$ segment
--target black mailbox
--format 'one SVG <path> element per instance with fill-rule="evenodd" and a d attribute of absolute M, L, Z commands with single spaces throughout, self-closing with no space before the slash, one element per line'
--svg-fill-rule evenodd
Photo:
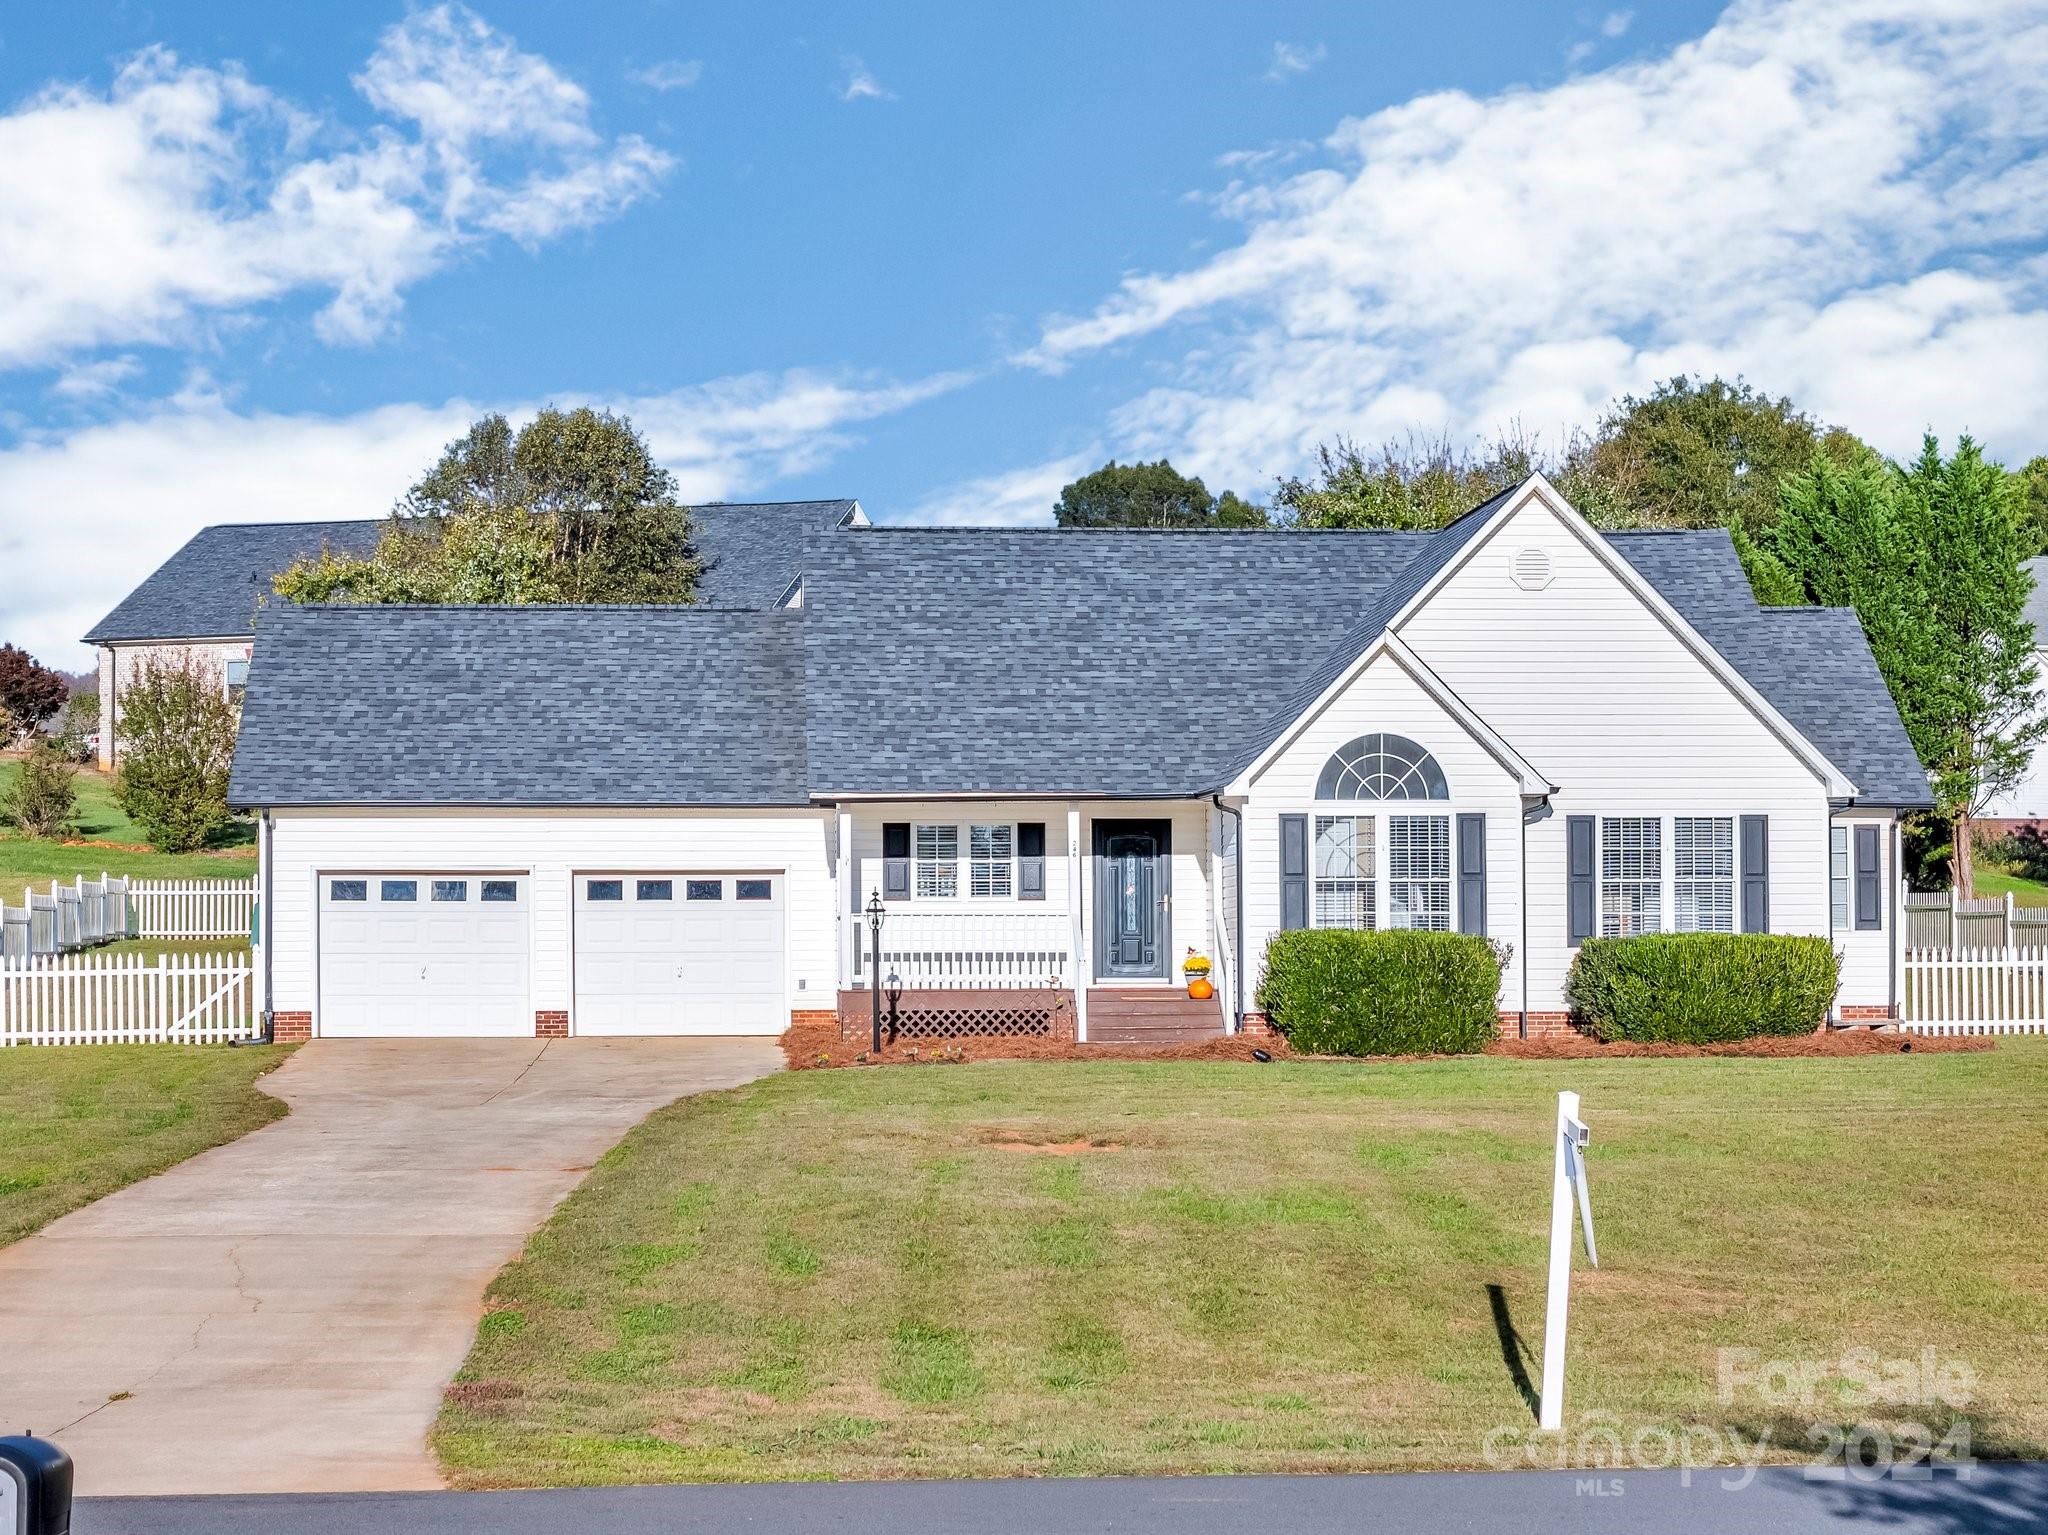
<path fill-rule="evenodd" d="M 24 1435 L 0 1437 L 0 1535 L 70 1535 L 73 1470 L 69 1456 L 52 1442 Z"/>

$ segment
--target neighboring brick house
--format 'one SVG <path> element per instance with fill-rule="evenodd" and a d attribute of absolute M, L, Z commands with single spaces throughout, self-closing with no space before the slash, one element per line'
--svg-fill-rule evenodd
<path fill-rule="evenodd" d="M 324 546 L 342 554 L 364 555 L 374 549 L 388 519 L 220 524 L 200 530 L 83 638 L 98 649 L 100 767 L 109 771 L 118 763 L 117 700 L 147 659 L 199 657 L 219 672 L 223 687 L 238 695 L 248 677 L 257 608 L 268 598 L 275 575 Z M 779 503 L 713 503 L 693 509 L 697 548 L 707 565 L 697 593 L 700 604 L 721 607 L 772 607 L 800 602 L 801 547 L 805 534 L 816 529 L 865 525 L 865 516 L 851 499 Z"/>
<path fill-rule="evenodd" d="M 1412 926 L 1482 933 L 1503 946 L 1502 1027 L 1537 1031 L 1563 1023 L 1565 973 L 1582 938 L 1662 929 L 1827 935 L 1843 956 L 1839 1018 L 1889 1018 L 1899 998 L 1898 813 L 1929 804 L 1928 786 L 1852 613 L 1758 607 L 1724 531 L 1599 533 L 1537 476 L 1437 532 L 864 530 L 814 533 L 804 542 L 797 610 L 272 608 L 262 616 L 231 794 L 261 812 L 268 1005 L 286 1035 L 764 1033 L 836 1014 L 858 1036 L 871 1001 L 868 904 L 883 912 L 879 965 L 894 1016 L 922 1037 L 1019 1030 L 1112 1041 L 1260 1028 L 1255 997 L 1267 937 L 1290 926 Z M 1189 949 L 1215 959 L 1216 1000 L 1190 1001 L 1178 970 Z"/>

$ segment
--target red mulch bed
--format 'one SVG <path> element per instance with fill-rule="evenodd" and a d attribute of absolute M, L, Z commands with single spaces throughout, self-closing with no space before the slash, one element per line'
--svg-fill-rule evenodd
<path fill-rule="evenodd" d="M 1081 1045 L 1069 1040 L 1027 1038 L 899 1041 L 885 1047 L 880 1057 L 868 1060 L 865 1042 L 842 1040 L 835 1025 L 793 1026 L 780 1037 L 789 1069 L 841 1068 L 850 1066 L 955 1064 L 994 1060 L 1047 1061 L 1145 1060 L 1162 1061 L 1251 1061 L 1257 1049 L 1276 1059 L 1351 1059 L 1297 1056 L 1281 1038 L 1237 1034 L 1172 1046 Z M 1767 1037 L 1706 1046 L 1628 1043 L 1602 1044 L 1586 1036 L 1494 1041 L 1483 1053 L 1513 1059 L 1682 1058 L 1712 1056 L 1757 1057 L 1835 1057 L 1987 1050 L 1996 1044 L 1986 1036 L 1922 1037 L 1858 1029 L 1787 1037 Z M 1456 1058 L 1406 1056 L 1378 1058 L 1385 1062 Z"/>

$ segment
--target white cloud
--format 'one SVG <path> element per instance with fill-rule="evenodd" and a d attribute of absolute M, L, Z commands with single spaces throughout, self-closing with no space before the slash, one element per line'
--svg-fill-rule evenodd
<path fill-rule="evenodd" d="M 0 637 L 66 667 L 86 664 L 90 653 L 77 639 L 198 528 L 217 522 L 338 519 L 381 516 L 451 440 L 487 409 L 504 410 L 517 424 L 539 401 L 399 404 L 337 417 L 237 411 L 200 379 L 177 398 L 128 419 L 34 438 L 0 453 Z M 912 381 L 796 371 L 725 378 L 656 395 L 592 400 L 628 415 L 692 501 L 744 495 L 794 475 L 816 472 L 855 440 L 852 428 L 962 385 L 967 375 L 949 374 Z"/>
<path fill-rule="evenodd" d="M 1264 77 L 1270 83 L 1281 83 L 1296 76 L 1307 73 L 1327 57 L 1327 46 L 1319 42 L 1307 45 L 1276 41 L 1273 45 L 1270 61 Z"/>
<path fill-rule="evenodd" d="M 1897 451 L 1915 447 L 1920 424 L 1975 429 L 2011 454 L 2035 451 L 2048 434 L 2048 393 L 2039 388 L 2048 266 L 2013 256 L 2048 239 L 2048 15 L 2026 0 L 1925 5 L 1904 0 L 1748 0 L 1692 44 L 1544 89 L 1516 88 L 1485 98 L 1443 91 L 1338 126 L 1325 143 L 1325 163 L 1275 181 L 1233 185 L 1218 202 L 1244 233 L 1222 253 L 1181 270 L 1133 275 L 1090 314 L 1051 318 L 1021 362 L 1056 372 L 1094 353 L 1152 340 L 1185 356 L 1174 375 L 1114 414 L 1118 452 L 1170 452 L 1181 466 L 1242 487 L 1298 465 L 1315 440 L 1421 428 L 1483 433 L 1514 419 L 1537 431 L 1585 423 L 1608 398 L 1683 369 L 1737 372 Z"/>
<path fill-rule="evenodd" d="M 701 60 L 664 60 L 645 67 L 629 71 L 629 78 L 654 90 L 664 92 L 693 88 L 701 79 L 704 67 Z"/>
<path fill-rule="evenodd" d="M 123 383 L 141 371 L 141 364 L 133 356 L 119 356 L 94 362 L 78 364 L 64 369 L 52 386 L 53 392 L 66 399 L 77 400 L 93 399 L 115 393 Z"/>
<path fill-rule="evenodd" d="M 841 63 L 846 75 L 839 94 L 842 100 L 848 102 L 863 100 L 886 100 L 894 98 L 894 93 L 882 86 L 857 55 L 842 57 Z"/>
<path fill-rule="evenodd" d="M 887 521 L 916 526 L 1049 526 L 1055 505 L 1066 484 L 1102 465 L 1108 455 L 1099 449 L 1092 448 L 1043 463 L 974 478 L 943 487 Z"/>
<path fill-rule="evenodd" d="M 1601 22 L 1599 29 L 1601 36 L 1610 39 L 1617 39 L 1625 35 L 1630 27 L 1634 18 L 1634 12 L 1630 10 L 1616 10 L 1607 13 Z"/>
<path fill-rule="evenodd" d="M 650 191 L 672 163 L 667 155 L 631 135 L 606 143 L 592 126 L 583 89 L 458 5 L 416 11 L 387 29 L 354 84 L 382 121 L 362 135 L 299 109 L 230 66 L 192 65 L 157 47 L 126 60 L 105 92 L 77 84 L 51 85 L 0 119 L 0 367 L 37 364 L 94 346 L 169 343 L 292 292 L 331 293 L 316 322 L 323 339 L 354 344 L 374 339 L 392 324 L 408 288 L 494 233 L 531 243 L 609 217 Z"/>

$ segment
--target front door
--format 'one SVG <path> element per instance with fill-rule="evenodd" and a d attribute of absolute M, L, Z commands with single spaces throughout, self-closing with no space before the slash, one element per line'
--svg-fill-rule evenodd
<path fill-rule="evenodd" d="M 1096 978 L 1101 981 L 1159 979 L 1168 976 L 1168 911 L 1170 907 L 1170 823 L 1163 820 L 1098 820 L 1093 823 L 1095 944 Z"/>

